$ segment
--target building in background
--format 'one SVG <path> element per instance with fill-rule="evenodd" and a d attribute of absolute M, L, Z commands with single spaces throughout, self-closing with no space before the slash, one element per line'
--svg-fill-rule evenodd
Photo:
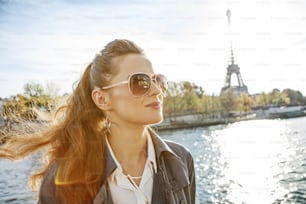
<path fill-rule="evenodd" d="M 240 71 L 240 66 L 239 68 L 238 64 L 235 64 L 233 50 L 232 43 L 232 39 L 231 41 L 231 45 L 230 49 L 231 51 L 230 55 L 230 60 L 227 70 L 226 76 L 225 83 L 221 90 L 220 95 L 223 95 L 229 92 L 233 93 L 235 95 L 239 96 L 243 93 L 249 94 L 248 93 L 248 89 L 246 85 L 244 84 Z M 230 32 L 230 23 L 231 11 L 229 10 L 228 9 L 226 14 L 227 14 L 228 22 L 229 34 Z M 238 82 L 237 85 L 233 85 L 232 80 L 234 80 L 234 78 L 232 78 L 233 75 L 236 76 L 237 82 Z"/>

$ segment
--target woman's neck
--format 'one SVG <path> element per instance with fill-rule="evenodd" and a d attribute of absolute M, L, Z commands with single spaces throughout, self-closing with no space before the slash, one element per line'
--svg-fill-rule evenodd
<path fill-rule="evenodd" d="M 147 138 L 148 132 L 145 127 L 141 128 L 135 128 L 137 127 L 131 128 L 132 127 L 126 128 L 120 128 L 112 127 L 110 135 L 108 136 L 108 140 L 111 146 L 113 152 L 117 160 L 120 164 L 122 168 L 124 174 L 133 177 L 141 178 L 145 165 L 147 158 Z M 141 179 L 137 179 L 133 181 L 139 186 Z"/>
<path fill-rule="evenodd" d="M 141 158 L 145 155 L 146 157 L 147 145 L 147 138 L 148 132 L 146 127 L 141 127 L 135 128 L 137 127 L 131 128 L 132 127 L 127 128 L 119 127 L 116 126 L 111 128 L 111 132 L 108 138 L 110 144 L 115 155 L 119 162 L 124 162 L 128 160 L 131 161 L 131 159 L 137 159 Z"/>

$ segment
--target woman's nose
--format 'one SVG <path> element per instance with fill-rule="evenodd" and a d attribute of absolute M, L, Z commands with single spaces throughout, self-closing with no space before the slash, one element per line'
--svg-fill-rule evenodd
<path fill-rule="evenodd" d="M 155 78 L 154 80 L 153 78 L 152 83 L 150 89 L 150 94 L 153 95 L 158 95 L 163 93 L 162 88 L 161 88 Z"/>

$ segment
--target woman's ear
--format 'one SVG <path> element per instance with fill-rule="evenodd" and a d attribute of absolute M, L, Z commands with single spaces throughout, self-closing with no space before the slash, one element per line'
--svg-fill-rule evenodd
<path fill-rule="evenodd" d="M 110 109 L 110 105 L 109 94 L 105 91 L 104 91 L 99 88 L 94 88 L 91 95 L 94 102 L 99 109 L 106 111 Z"/>

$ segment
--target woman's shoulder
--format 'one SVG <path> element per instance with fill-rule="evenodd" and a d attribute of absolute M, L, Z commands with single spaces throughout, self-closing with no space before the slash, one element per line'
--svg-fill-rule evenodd
<path fill-rule="evenodd" d="M 39 192 L 39 204 L 52 204 L 56 203 L 55 182 L 55 175 L 58 167 L 59 166 L 55 163 L 48 169 L 42 181 Z"/>
<path fill-rule="evenodd" d="M 192 159 L 192 157 L 189 149 L 187 148 L 183 145 L 173 141 L 169 140 L 164 140 L 165 142 L 174 153 L 178 156 L 182 158 L 183 156 L 183 158 Z"/>

